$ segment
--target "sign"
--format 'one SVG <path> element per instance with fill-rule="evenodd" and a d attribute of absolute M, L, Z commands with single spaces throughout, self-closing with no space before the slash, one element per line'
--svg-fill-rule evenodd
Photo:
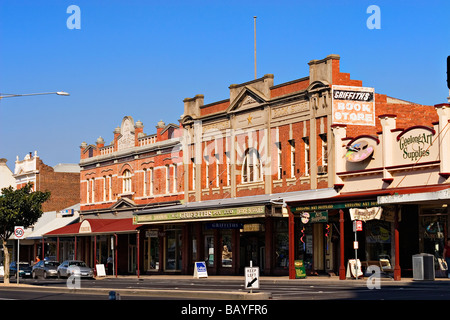
<path fill-rule="evenodd" d="M 96 268 L 97 276 L 106 276 L 105 268 L 104 264 L 96 264 Z"/>
<path fill-rule="evenodd" d="M 195 262 L 194 271 L 194 277 L 197 278 L 206 278 L 208 277 L 206 264 L 203 260 L 202 262 Z"/>
<path fill-rule="evenodd" d="M 365 222 L 369 220 L 374 220 L 372 219 L 380 220 L 383 209 L 380 207 L 371 207 L 373 208 L 361 209 L 357 208 L 353 208 L 349 209 L 351 220 L 361 220 Z"/>
<path fill-rule="evenodd" d="M 245 288 L 248 289 L 252 290 L 253 289 L 259 289 L 259 267 L 246 267 L 245 270 Z"/>
<path fill-rule="evenodd" d="M 345 157 L 349 162 L 359 162 L 363 161 L 367 159 L 372 155 L 374 151 L 374 147 L 371 145 L 369 145 L 367 141 L 363 140 L 360 141 L 352 145 L 347 147 L 348 151 L 346 152 Z"/>
<path fill-rule="evenodd" d="M 375 99 L 374 88 L 362 87 L 344 86 L 332 85 L 332 123 L 335 124 L 356 125 L 375 126 Z"/>
<path fill-rule="evenodd" d="M 364 207 L 370 207 L 377 206 L 380 204 L 376 201 L 359 201 L 357 202 L 352 202 L 338 203 L 318 205 L 312 205 L 295 207 L 291 207 L 292 214 L 293 213 L 297 213 L 307 211 L 315 211 L 335 209 L 357 208 Z"/>
<path fill-rule="evenodd" d="M 358 220 L 354 220 L 353 223 L 353 232 L 362 231 L 363 231 L 363 228 L 362 221 Z"/>
<path fill-rule="evenodd" d="M 25 234 L 24 229 L 24 227 L 20 226 L 15 226 L 14 230 L 14 234 L 17 239 L 21 239 L 24 235 Z"/>
<path fill-rule="evenodd" d="M 192 220 L 211 219 L 227 217 L 252 216 L 261 215 L 265 215 L 265 206 L 252 206 L 250 207 L 229 208 L 215 209 L 211 209 L 192 211 L 185 211 L 166 213 L 149 214 L 139 215 L 135 215 L 133 219 L 133 224 L 145 223 L 158 222 L 168 221 L 185 220 Z"/>
<path fill-rule="evenodd" d="M 306 278 L 306 272 L 305 267 L 303 261 L 304 260 L 295 260 L 294 262 L 295 274 L 295 278 L 297 279 L 301 279 Z"/>
<path fill-rule="evenodd" d="M 423 159 L 424 160 L 429 161 L 431 160 L 426 160 L 432 153 L 437 154 L 436 148 L 432 148 L 433 146 L 433 138 L 435 134 L 435 130 L 431 128 L 423 126 L 415 126 L 402 131 L 397 137 L 398 147 L 403 159 L 412 162 L 416 162 Z"/>

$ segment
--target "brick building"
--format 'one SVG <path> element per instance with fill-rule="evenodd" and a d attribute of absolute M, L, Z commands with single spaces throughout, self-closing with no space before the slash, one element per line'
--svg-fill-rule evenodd
<path fill-rule="evenodd" d="M 181 132 L 179 126 L 172 124 L 165 125 L 163 121 L 156 123 L 156 133 L 144 134 L 144 124 L 140 121 L 135 122 L 131 116 L 125 116 L 122 120 L 121 125 L 113 131 L 113 141 L 109 144 L 105 144 L 104 139 L 100 136 L 94 144 L 81 143 L 80 152 L 80 164 L 81 168 L 80 185 L 80 195 L 81 221 L 77 224 L 56 230 L 46 236 L 57 237 L 59 242 L 67 242 L 75 257 L 86 261 L 89 265 L 94 266 L 94 261 L 106 265 L 109 257 L 114 257 L 114 270 L 119 273 L 132 273 L 158 270 L 158 264 L 150 260 L 148 252 L 145 256 L 141 253 L 158 250 L 148 240 L 145 233 L 140 234 L 138 226 L 132 223 L 133 214 L 136 210 L 178 204 L 183 198 L 183 169 L 179 143 Z"/>
<path fill-rule="evenodd" d="M 16 188 L 20 188 L 29 182 L 32 182 L 34 186 L 34 191 L 51 191 L 51 198 L 43 204 L 42 209 L 44 212 L 49 211 L 58 211 L 68 207 L 79 203 L 79 194 L 80 186 L 79 182 L 80 176 L 80 167 L 76 164 L 59 164 L 53 167 L 46 165 L 40 158 L 35 150 L 34 155 L 31 152 L 25 156 L 23 160 L 19 160 L 18 155 L 15 163 L 15 167 L 13 176 L 16 182 Z"/>
<path fill-rule="evenodd" d="M 281 84 L 274 84 L 274 76 L 269 74 L 249 82 L 229 85 L 229 98 L 204 105 L 204 96 L 200 94 L 184 100 L 184 112 L 180 120 L 184 132 L 182 141 L 184 177 L 184 204 L 161 208 L 147 208 L 135 213 L 135 222 L 153 235 L 172 235 L 171 241 L 180 252 L 168 252 L 169 246 L 161 247 L 160 264 L 165 271 L 171 270 L 191 274 L 195 261 L 206 261 L 209 274 L 240 274 L 250 261 L 261 268 L 263 274 L 288 274 L 289 257 L 304 260 L 308 274 L 338 272 L 340 260 L 339 223 L 339 210 L 312 212 L 314 223 L 302 223 L 300 211 L 294 216 L 283 207 L 287 200 L 309 203 L 334 197 L 346 190 L 341 174 L 341 154 L 335 152 L 344 143 L 335 139 L 336 128 L 345 128 L 346 137 L 375 136 L 383 130 L 382 115 L 396 114 L 397 126 L 406 128 L 415 125 L 426 125 L 438 119 L 433 106 L 420 105 L 391 97 L 362 86 L 362 81 L 350 79 L 350 74 L 341 72 L 339 55 L 330 55 L 324 59 L 309 61 L 309 76 Z M 365 184 L 360 182 L 355 189 L 367 190 Z M 292 232 L 290 225 L 295 226 Z"/>
<path fill-rule="evenodd" d="M 49 236 L 73 243 L 75 255 L 93 266 L 95 262 L 105 263 L 108 256 L 114 256 L 114 270 L 119 273 L 172 273 L 193 274 L 195 261 L 204 261 L 209 274 L 241 274 L 250 261 L 266 275 L 292 275 L 295 260 L 303 260 L 307 274 L 346 272 L 341 270 L 342 263 L 353 257 L 348 247 L 353 243 L 350 232 L 344 233 L 341 227 L 345 217 L 346 230 L 351 229 L 350 210 L 346 206 L 362 210 L 366 204 L 376 205 L 377 196 L 405 190 L 391 189 L 405 168 L 411 169 L 409 164 L 400 164 L 386 156 L 394 138 L 389 132 L 411 132 L 411 128 L 432 126 L 439 121 L 441 127 L 445 121 L 432 106 L 420 105 L 376 92 L 374 88 L 365 88 L 361 80 L 353 80 L 348 73 L 340 72 L 340 56 L 330 55 L 324 59 L 309 61 L 309 76 L 276 85 L 271 74 L 243 83 L 230 85 L 227 99 L 205 104 L 202 93 L 183 100 L 184 110 L 178 125 L 157 123 L 156 134 L 144 134 L 142 123 L 127 116 L 114 131 L 114 140 L 107 146 L 101 136 L 94 145 L 82 144 L 80 156 L 80 190 L 82 222 L 53 232 Z M 393 260 L 395 223 L 391 218 L 392 208 L 385 207 L 383 223 L 370 222 L 373 226 L 368 233 L 360 254 L 367 248 L 371 250 L 365 259 L 378 258 L 387 253 L 393 264 L 400 260 Z M 346 161 L 346 152 L 361 142 L 364 149 L 373 150 L 361 163 Z M 420 173 L 431 165 L 436 170 L 447 160 L 420 165 Z M 381 230 L 387 230 L 388 239 L 370 236 Z M 408 182 L 408 186 L 425 183 L 419 178 Z M 438 173 L 442 180 L 432 178 L 435 183 L 449 183 Z M 418 235 L 411 232 L 409 239 Z"/>
<path fill-rule="evenodd" d="M 45 164 L 35 150 L 34 154 L 30 152 L 21 161 L 17 155 L 13 176 L 14 180 L 14 186 L 18 189 L 30 182 L 33 184 L 33 191 L 51 191 L 50 199 L 43 203 L 42 208 L 43 214 L 35 224 L 26 229 L 21 244 L 20 257 L 22 261 L 30 262 L 34 260 L 36 256 L 45 257 L 53 256 L 56 252 L 56 248 L 52 240 L 48 241 L 44 245 L 42 235 L 47 232 L 53 229 L 73 222 L 78 218 L 80 186 L 80 168 L 78 164 L 58 164 L 53 167 Z M 13 241 L 11 245 L 15 247 L 17 241 Z M 11 253 L 15 254 L 15 249 Z M 10 240 L 14 239 L 13 235 Z"/>

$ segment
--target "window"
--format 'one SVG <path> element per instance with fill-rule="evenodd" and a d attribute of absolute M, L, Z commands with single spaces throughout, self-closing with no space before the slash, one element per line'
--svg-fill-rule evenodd
<path fill-rule="evenodd" d="M 154 192 L 154 169 L 152 168 L 151 167 L 149 171 L 150 173 L 150 181 L 149 194 L 152 196 Z"/>
<path fill-rule="evenodd" d="M 112 201 L 112 175 L 109 175 L 109 182 L 108 189 L 109 189 L 108 193 L 109 201 Z"/>
<path fill-rule="evenodd" d="M 167 194 L 170 193 L 170 169 L 169 165 L 166 165 L 166 192 Z"/>
<path fill-rule="evenodd" d="M 91 191 L 92 203 L 96 202 L 95 201 L 95 179 L 93 179 L 95 178 L 91 179 Z"/>
<path fill-rule="evenodd" d="M 148 171 L 149 170 L 145 169 L 143 171 L 143 196 L 146 196 L 148 191 Z"/>
<path fill-rule="evenodd" d="M 216 162 L 216 179 L 215 177 L 216 182 L 216 186 L 217 188 L 219 187 L 220 179 L 220 169 L 219 160 L 217 157 Z"/>
<path fill-rule="evenodd" d="M 107 187 L 107 180 L 106 176 L 103 176 L 103 199 L 104 203 L 106 201 Z"/>
<path fill-rule="evenodd" d="M 90 203 L 90 179 L 87 179 L 86 182 L 86 203 Z"/>
<path fill-rule="evenodd" d="M 322 140 L 322 164 L 324 168 L 324 169 L 326 173 L 326 168 L 328 164 L 328 156 L 327 139 L 327 135 L 325 134 L 321 134 L 320 136 Z"/>
<path fill-rule="evenodd" d="M 281 142 L 277 142 L 279 143 L 276 143 L 277 147 L 277 153 L 278 151 L 277 158 L 277 163 L 278 167 L 277 172 L 277 178 L 278 180 L 282 179 L 282 153 Z"/>
<path fill-rule="evenodd" d="M 210 184 L 209 177 L 209 163 L 208 159 L 205 159 L 205 181 L 206 185 L 205 188 L 209 188 Z"/>
<path fill-rule="evenodd" d="M 132 182 L 131 178 L 132 176 L 130 171 L 129 170 L 125 170 L 123 173 L 123 193 L 131 193 L 132 191 Z"/>
<path fill-rule="evenodd" d="M 261 158 L 260 160 L 259 154 L 257 150 L 253 148 L 246 150 L 246 154 L 242 168 L 242 182 L 245 183 L 257 181 L 262 181 Z"/>
<path fill-rule="evenodd" d="M 177 191 L 177 166 L 175 163 L 173 166 L 173 192 L 176 193 Z"/>
<path fill-rule="evenodd" d="M 303 138 L 305 145 L 305 176 L 309 176 L 310 164 L 310 152 L 309 137 L 305 137 Z"/>
<path fill-rule="evenodd" d="M 226 167 L 227 173 L 227 185 L 230 186 L 231 184 L 231 173 L 230 158 L 228 154 L 226 157 L 226 162 L 227 160 L 226 164 L 227 168 Z"/>
<path fill-rule="evenodd" d="M 294 178 L 295 176 L 295 161 L 296 163 L 295 154 L 295 140 L 290 140 L 291 150 L 291 177 Z"/>

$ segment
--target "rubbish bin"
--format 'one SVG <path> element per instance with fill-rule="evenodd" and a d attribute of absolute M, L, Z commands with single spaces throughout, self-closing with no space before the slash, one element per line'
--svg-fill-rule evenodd
<path fill-rule="evenodd" d="M 435 274 L 434 255 L 425 253 L 421 253 L 419 254 L 413 255 L 412 259 L 413 273 L 413 280 L 435 280 Z"/>

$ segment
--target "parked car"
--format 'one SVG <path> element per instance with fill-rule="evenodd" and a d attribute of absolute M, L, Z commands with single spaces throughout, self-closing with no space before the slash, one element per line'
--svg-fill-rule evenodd
<path fill-rule="evenodd" d="M 94 270 L 86 265 L 85 262 L 78 260 L 66 260 L 59 265 L 57 269 L 57 274 L 58 278 L 65 277 L 69 277 L 72 275 L 83 277 L 93 278 L 94 276 Z"/>
<path fill-rule="evenodd" d="M 32 273 L 32 269 L 29 263 L 25 262 L 19 262 L 19 277 L 31 277 Z M 10 273 L 11 277 L 13 275 L 17 277 L 17 263 L 16 261 L 12 261 L 10 265 Z"/>
<path fill-rule="evenodd" d="M 40 276 L 44 278 L 51 277 L 56 277 L 57 275 L 57 268 L 60 264 L 58 261 L 42 260 L 35 264 L 32 268 L 32 277 L 35 279 Z"/>

